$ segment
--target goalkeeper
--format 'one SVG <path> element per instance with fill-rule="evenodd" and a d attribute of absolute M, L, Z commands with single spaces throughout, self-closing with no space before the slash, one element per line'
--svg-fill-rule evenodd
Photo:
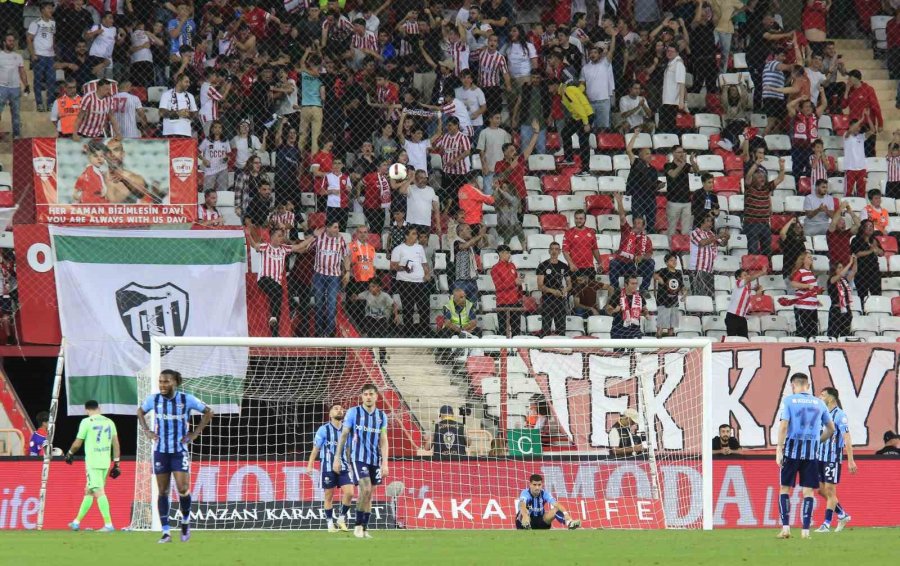
<path fill-rule="evenodd" d="M 581 526 L 581 520 L 572 518 L 566 509 L 547 491 L 543 489 L 543 477 L 538 474 L 532 474 L 529 479 L 529 487 L 523 490 L 518 501 L 518 512 L 516 518 L 516 529 L 537 529 L 542 530 L 551 528 L 554 518 L 568 529 L 573 530 Z"/>
<path fill-rule="evenodd" d="M 72 465 L 74 454 L 84 445 L 87 483 L 83 500 L 77 516 L 68 526 L 74 531 L 79 531 L 81 521 L 90 509 L 95 498 L 105 525 L 99 532 L 114 532 L 111 519 L 109 502 L 104 490 L 107 474 L 114 480 L 122 474 L 119 467 L 120 449 L 115 423 L 101 414 L 98 402 L 90 399 L 84 406 L 88 416 L 81 421 L 76 438 L 65 456 L 66 463 Z M 111 455 L 114 464 L 110 470 Z"/>

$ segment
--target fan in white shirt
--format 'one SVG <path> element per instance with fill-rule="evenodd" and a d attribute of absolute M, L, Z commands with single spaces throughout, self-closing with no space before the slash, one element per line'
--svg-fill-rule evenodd
<path fill-rule="evenodd" d="M 198 109 L 194 96 L 186 91 L 190 85 L 190 79 L 186 75 L 182 75 L 176 79 L 175 87 L 163 93 L 159 101 L 160 114 L 163 119 L 163 136 L 169 136 L 192 137 L 192 120 L 197 117 Z"/>
<path fill-rule="evenodd" d="M 123 80 L 118 84 L 119 92 L 113 98 L 113 112 L 118 123 L 122 137 L 136 139 L 142 137 L 142 131 L 146 130 L 148 126 L 147 121 L 143 107 L 139 98 L 131 93 L 131 82 L 128 80 Z"/>

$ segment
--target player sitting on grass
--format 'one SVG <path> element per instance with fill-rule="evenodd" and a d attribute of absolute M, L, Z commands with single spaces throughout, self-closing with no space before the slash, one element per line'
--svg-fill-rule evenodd
<path fill-rule="evenodd" d="M 813 490 L 819 487 L 819 472 L 817 455 L 819 444 L 830 438 L 834 431 L 834 424 L 827 408 L 823 402 L 811 394 L 809 377 L 804 373 L 793 373 L 790 379 L 792 394 L 783 398 L 779 412 L 781 420 L 779 427 L 776 455 L 776 463 L 781 468 L 779 505 L 782 525 L 778 538 L 786 539 L 790 537 L 790 494 L 798 475 L 804 496 L 802 508 L 802 538 L 808 538 L 814 501 Z"/>
<path fill-rule="evenodd" d="M 81 521 L 90 509 L 95 497 L 105 525 L 99 532 L 113 532 L 114 528 L 111 519 L 109 502 L 104 490 L 107 474 L 115 480 L 121 473 L 119 468 L 120 448 L 115 423 L 101 414 L 98 402 L 90 399 L 84 406 L 88 417 L 81 421 L 76 438 L 65 456 L 65 462 L 71 466 L 74 454 L 84 445 L 87 483 L 83 500 L 77 516 L 69 525 L 71 530 L 79 531 Z M 113 466 L 110 470 L 111 451 L 112 453 Z"/>
<path fill-rule="evenodd" d="M 137 411 L 139 425 L 145 435 L 155 443 L 153 455 L 154 469 L 159 494 L 157 504 L 163 533 L 158 543 L 171 543 L 169 530 L 170 480 L 174 476 L 179 498 L 181 514 L 181 541 L 186 542 L 191 538 L 189 525 L 191 508 L 190 477 L 190 455 L 187 445 L 195 440 L 211 421 L 213 417 L 212 409 L 194 396 L 177 390 L 183 381 L 181 373 L 167 368 L 159 374 L 159 393 L 148 396 Z M 192 410 L 202 414 L 202 420 L 195 429 L 189 432 L 189 416 Z M 155 432 L 148 427 L 144 416 L 150 411 L 154 411 Z"/>
<path fill-rule="evenodd" d="M 350 409 L 345 417 L 342 432 L 335 452 L 342 455 L 352 432 L 349 461 L 354 482 L 359 488 L 354 535 L 358 538 L 372 538 L 368 531 L 368 523 L 371 513 L 371 502 L 374 486 L 379 485 L 387 477 L 388 467 L 387 416 L 375 406 L 379 396 L 377 387 L 372 384 L 365 384 L 361 390 L 362 404 Z M 335 459 L 332 470 L 339 476 L 342 470 L 342 459 Z"/>
<path fill-rule="evenodd" d="M 324 491 L 323 505 L 327 521 L 328 532 L 349 531 L 346 521 L 347 514 L 353 497 L 353 481 L 349 473 L 350 468 L 346 459 L 346 449 L 342 452 L 340 457 L 342 469 L 338 475 L 333 470 L 337 445 L 341 434 L 342 422 L 346 413 L 341 405 L 337 404 L 330 409 L 328 422 L 319 427 L 314 438 L 314 445 L 307 466 L 307 473 L 311 475 L 314 471 L 314 462 L 317 457 L 321 457 L 321 486 Z M 340 512 L 337 517 L 337 528 L 334 521 L 333 501 L 334 491 L 336 487 L 340 489 Z"/>
<path fill-rule="evenodd" d="M 570 530 L 579 528 L 581 524 L 580 520 L 572 518 L 566 509 L 547 491 L 543 489 L 543 477 L 539 474 L 532 474 L 529 479 L 529 487 L 523 490 L 519 498 L 519 508 L 516 518 L 516 529 L 550 529 L 554 518 Z"/>
<path fill-rule="evenodd" d="M 837 485 L 840 481 L 843 451 L 846 446 L 848 461 L 848 468 L 853 475 L 857 472 L 857 466 L 854 459 L 852 441 L 848 424 L 848 417 L 842 410 L 838 390 L 832 387 L 827 387 L 820 393 L 819 398 L 826 404 L 835 427 L 834 434 L 826 441 L 820 444 L 818 457 L 819 463 L 819 494 L 826 498 L 826 509 L 823 523 L 816 532 L 829 532 L 834 513 L 837 512 L 838 522 L 835 532 L 841 531 L 851 519 L 840 504 L 837 495 Z"/>

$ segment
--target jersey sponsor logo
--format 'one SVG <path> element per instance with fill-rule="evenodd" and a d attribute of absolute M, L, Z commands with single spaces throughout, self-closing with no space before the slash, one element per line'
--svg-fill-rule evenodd
<path fill-rule="evenodd" d="M 369 427 L 362 425 L 358 424 L 354 426 L 355 430 L 366 432 L 371 432 L 375 433 L 380 431 L 382 430 L 376 427 Z"/>
<path fill-rule="evenodd" d="M 183 336 L 187 327 L 190 301 L 188 293 L 171 282 L 158 286 L 146 286 L 133 282 L 116 291 L 116 302 L 123 325 L 131 338 L 146 351 L 150 352 L 150 336 Z"/>

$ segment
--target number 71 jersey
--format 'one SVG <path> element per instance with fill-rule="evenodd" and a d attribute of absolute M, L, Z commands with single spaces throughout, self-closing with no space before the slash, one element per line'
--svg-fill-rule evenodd
<path fill-rule="evenodd" d="M 87 468 L 107 469 L 111 463 L 112 440 L 117 434 L 115 423 L 104 415 L 96 414 L 83 419 L 80 423 L 77 438 L 83 440 L 85 453 L 85 463 Z"/>

